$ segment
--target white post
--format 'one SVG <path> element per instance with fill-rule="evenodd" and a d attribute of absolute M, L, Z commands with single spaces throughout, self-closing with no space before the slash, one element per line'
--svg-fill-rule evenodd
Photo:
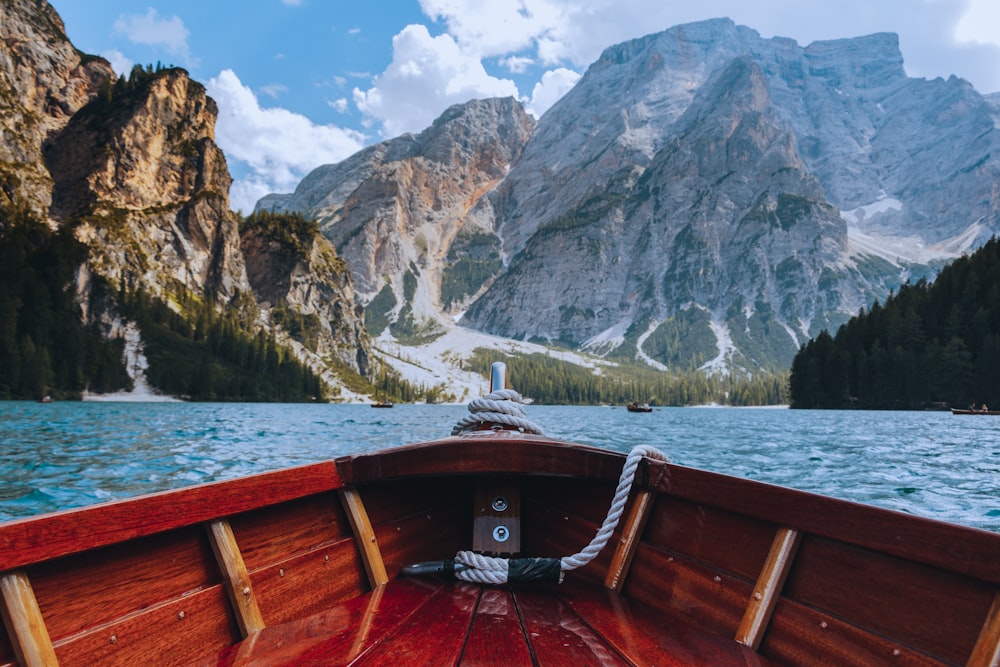
<path fill-rule="evenodd" d="M 500 391 L 506 388 L 506 365 L 502 362 L 493 362 L 491 369 L 491 381 L 490 392 Z"/>

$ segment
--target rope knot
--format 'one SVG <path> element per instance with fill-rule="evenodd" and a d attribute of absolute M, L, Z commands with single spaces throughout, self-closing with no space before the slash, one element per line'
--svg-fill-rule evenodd
<path fill-rule="evenodd" d="M 472 400 L 468 405 L 469 414 L 462 418 L 454 427 L 451 434 L 456 435 L 484 423 L 493 423 L 514 428 L 522 432 L 537 434 L 542 434 L 542 429 L 524 416 L 523 399 L 519 393 L 511 389 L 504 389 L 495 391 L 481 398 Z"/>

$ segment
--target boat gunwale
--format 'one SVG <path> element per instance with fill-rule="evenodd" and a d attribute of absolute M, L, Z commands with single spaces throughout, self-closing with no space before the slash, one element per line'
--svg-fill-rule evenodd
<path fill-rule="evenodd" d="M 316 494 L 338 490 L 344 485 L 332 460 L 253 474 L 234 479 L 211 482 L 17 519 L 0 524 L 0 572 L 130 540 L 174 530 Z"/>
<path fill-rule="evenodd" d="M 985 530 L 852 501 L 710 471 L 646 459 L 637 471 L 636 485 L 675 498 L 772 523 L 790 529 L 994 583 L 1000 583 L 1000 534 Z M 335 461 L 346 485 L 357 485 L 406 477 L 472 474 L 528 474 L 581 477 L 617 482 L 625 453 L 509 431 L 501 431 L 455 437 L 340 458 Z M 427 457 L 427 450 L 437 448 L 439 456 Z M 551 468 L 553 463 L 571 467 Z"/>
<path fill-rule="evenodd" d="M 54 558 L 217 519 L 311 495 L 392 479 L 457 475 L 529 475 L 582 478 L 614 483 L 618 480 L 625 453 L 512 431 L 484 432 L 418 443 L 273 471 L 24 518 L 0 524 L 0 572 Z M 679 465 L 645 460 L 637 471 L 636 485 L 678 499 L 735 513 L 814 535 L 1000 584 L 1000 534 L 884 508 Z"/>

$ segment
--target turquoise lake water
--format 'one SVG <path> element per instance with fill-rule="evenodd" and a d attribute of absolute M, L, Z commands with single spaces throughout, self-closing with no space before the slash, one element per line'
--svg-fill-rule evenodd
<path fill-rule="evenodd" d="M 67 403 L 0 402 L 0 521 L 99 502 L 207 482 L 446 436 L 466 411 L 465 406 L 398 405 L 391 409 L 373 409 L 367 405 L 337 405 L 178 403 Z M 626 452 L 639 443 L 656 446 L 678 463 L 1000 532 L 1000 417 L 956 416 L 943 412 L 806 411 L 766 408 L 659 408 L 648 414 L 629 413 L 624 408 L 530 406 L 525 413 L 551 436 Z"/>

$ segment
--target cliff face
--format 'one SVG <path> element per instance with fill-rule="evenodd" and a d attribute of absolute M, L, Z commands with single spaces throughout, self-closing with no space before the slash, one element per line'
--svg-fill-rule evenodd
<path fill-rule="evenodd" d="M 65 126 L 69 119 L 95 96 L 100 86 L 113 78 L 114 73 L 106 61 L 79 53 L 66 38 L 62 20 L 48 4 L 30 0 L 10 0 L 0 3 L 0 104 L 0 205 L 8 205 L 15 201 L 24 202 L 38 217 L 45 218 L 51 199 L 52 181 L 42 158 L 42 147 L 50 135 Z"/>
<path fill-rule="evenodd" d="M 235 217 L 229 210 L 227 191 L 231 181 L 223 155 L 212 139 L 217 109 L 200 84 L 192 81 L 182 69 L 141 76 L 130 86 L 121 83 L 109 97 L 99 96 L 70 119 L 69 123 L 46 143 L 45 160 L 54 181 L 50 216 L 61 224 L 76 224 L 77 236 L 91 247 L 91 269 L 119 284 L 161 295 L 178 288 L 206 295 L 225 305 L 240 291 L 249 291 Z"/>
<path fill-rule="evenodd" d="M 78 271 L 76 288 L 85 319 L 106 322 L 110 331 L 122 328 L 112 301 L 92 298 L 93 278 L 98 276 L 115 288 L 140 289 L 171 302 L 181 293 L 212 301 L 220 307 L 245 310 L 244 319 L 281 332 L 281 325 L 268 319 L 271 307 L 307 307 L 292 290 L 281 297 L 260 282 L 250 283 L 236 215 L 230 211 L 228 193 L 231 182 L 224 155 L 213 140 L 218 109 L 203 87 L 180 69 L 135 68 L 129 77 L 117 78 L 106 61 L 78 53 L 65 36 L 62 23 L 47 2 L 16 0 L 0 6 L 0 91 L 5 91 L 0 104 L 0 207 L 26 207 L 53 227 L 67 227 L 89 248 L 89 257 Z M 320 248 L 304 270 L 316 270 L 315 284 L 325 286 L 310 297 L 308 308 L 325 312 L 326 337 L 320 349 L 297 348 L 301 358 L 320 371 L 323 357 L 337 347 L 339 361 L 369 376 L 367 339 L 362 336 L 362 318 L 353 305 L 353 287 L 346 269 L 328 248 Z M 276 262 L 268 280 L 294 283 L 304 269 L 298 264 Z M 252 248 L 258 266 L 268 250 Z M 263 305 L 246 296 L 265 294 Z"/>
<path fill-rule="evenodd" d="M 448 109 L 431 127 L 418 135 L 406 135 L 371 147 L 338 164 L 321 167 L 306 177 L 292 195 L 271 195 L 258 202 L 257 210 L 300 211 L 317 220 L 320 228 L 346 260 L 363 301 L 385 322 L 409 322 L 405 328 L 432 328 L 442 310 L 460 308 L 484 283 L 472 284 L 462 278 L 462 248 L 471 244 L 487 251 L 482 265 L 499 267 L 499 241 L 493 234 L 494 215 L 487 194 L 502 180 L 531 134 L 533 121 L 513 98 L 471 102 Z M 450 298 L 443 304 L 442 284 L 450 287 Z"/>

